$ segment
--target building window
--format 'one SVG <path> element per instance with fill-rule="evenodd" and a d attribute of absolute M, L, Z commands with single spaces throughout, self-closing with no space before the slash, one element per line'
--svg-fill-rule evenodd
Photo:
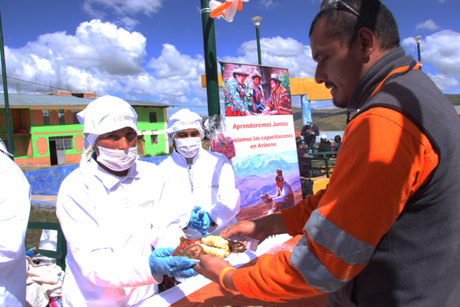
<path fill-rule="evenodd" d="M 43 112 L 43 120 L 44 118 L 43 124 L 46 125 L 50 125 L 50 111 L 48 110 L 42 110 Z"/>
<path fill-rule="evenodd" d="M 52 141 L 56 141 L 56 149 L 59 150 L 68 150 L 73 149 L 73 137 L 71 136 L 63 136 L 61 137 L 50 137 L 49 140 Z"/>
<path fill-rule="evenodd" d="M 68 150 L 69 149 L 73 149 L 73 140 L 72 142 L 73 138 L 71 137 L 64 137 L 64 149 Z"/>
<path fill-rule="evenodd" d="M 159 144 L 158 135 L 151 135 L 151 143 L 152 145 L 157 144 Z"/>
<path fill-rule="evenodd" d="M 58 114 L 59 124 L 61 125 L 65 125 L 65 114 L 64 110 L 58 110 Z"/>
<path fill-rule="evenodd" d="M 79 119 L 78 121 L 77 113 L 80 111 L 78 110 L 72 110 L 73 122 L 73 124 L 79 124 Z"/>
<path fill-rule="evenodd" d="M 157 113 L 155 112 L 150 112 L 149 115 L 149 122 L 152 123 L 156 123 L 157 121 Z"/>

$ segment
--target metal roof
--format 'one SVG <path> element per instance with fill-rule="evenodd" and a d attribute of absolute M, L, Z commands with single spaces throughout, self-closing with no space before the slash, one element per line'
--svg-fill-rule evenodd
<path fill-rule="evenodd" d="M 42 106 L 87 106 L 92 100 L 84 98 L 79 98 L 72 96 L 55 96 L 51 95 L 29 94 L 8 94 L 8 99 L 10 108 L 31 108 Z M 0 96 L 0 105 L 4 106 L 4 97 L 3 92 Z"/>
<path fill-rule="evenodd" d="M 64 107 L 75 106 L 86 107 L 90 102 L 94 100 L 93 98 L 80 98 L 72 96 L 43 95 L 37 94 L 18 94 L 14 93 L 12 94 L 8 94 L 8 99 L 10 108 L 14 108 L 16 109 L 20 108 L 61 107 L 66 108 Z M 150 101 L 146 100 L 124 100 L 134 107 L 138 106 L 149 107 L 157 107 L 166 108 L 171 106 L 163 103 Z M 0 93 L 0 106 L 4 107 L 4 97 L 3 93 Z"/>
<path fill-rule="evenodd" d="M 144 106 L 161 107 L 166 108 L 170 107 L 174 107 L 170 105 L 164 103 L 146 100 L 133 100 L 123 99 L 126 101 L 132 106 Z"/>

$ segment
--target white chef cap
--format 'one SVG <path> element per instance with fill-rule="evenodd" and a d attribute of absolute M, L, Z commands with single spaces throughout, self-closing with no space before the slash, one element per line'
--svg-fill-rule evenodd
<path fill-rule="evenodd" d="M 176 133 L 183 130 L 190 129 L 195 129 L 199 130 L 201 138 L 202 140 L 204 137 L 204 132 L 202 126 L 202 118 L 198 114 L 191 111 L 187 109 L 182 109 L 172 115 L 168 122 L 166 132 L 168 135 L 168 140 L 170 144 L 173 144 L 173 139 Z"/>
<path fill-rule="evenodd" d="M 99 135 L 118 130 L 127 127 L 131 127 L 137 134 L 137 114 L 133 108 L 125 101 L 117 97 L 107 95 L 93 101 L 82 111 L 77 114 L 78 119 L 84 128 L 83 132 L 85 136 L 84 147 L 84 152 L 82 156 L 86 158 L 86 154 L 89 150 L 89 146 L 93 147 L 94 144 Z"/>

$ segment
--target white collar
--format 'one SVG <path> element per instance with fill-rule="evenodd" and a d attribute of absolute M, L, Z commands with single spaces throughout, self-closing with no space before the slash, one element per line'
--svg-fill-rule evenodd
<path fill-rule="evenodd" d="M 139 173 L 137 170 L 137 161 L 130 167 L 126 176 L 121 177 L 115 176 L 117 175 L 112 174 L 100 166 L 97 162 L 94 157 L 95 153 L 93 153 L 90 160 L 88 162 L 93 173 L 103 184 L 109 190 L 113 188 L 117 184 L 124 181 L 129 178 L 140 178 Z"/>
<path fill-rule="evenodd" d="M 186 167 L 187 165 L 187 160 L 181 154 L 177 152 L 175 148 L 174 148 L 173 152 L 171 155 L 171 157 L 176 164 Z M 201 146 L 199 150 L 197 153 L 193 158 L 192 161 L 192 165 L 195 164 L 200 154 L 204 149 Z"/>

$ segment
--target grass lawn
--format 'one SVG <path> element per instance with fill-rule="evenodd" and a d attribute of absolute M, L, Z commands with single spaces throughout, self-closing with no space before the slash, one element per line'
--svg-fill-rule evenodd
<path fill-rule="evenodd" d="M 31 208 L 29 219 L 30 222 L 44 222 L 59 223 L 57 218 L 55 209 L 51 210 Z M 27 230 L 26 237 L 26 250 L 27 250 L 33 247 L 38 247 L 40 240 L 42 230 Z"/>

